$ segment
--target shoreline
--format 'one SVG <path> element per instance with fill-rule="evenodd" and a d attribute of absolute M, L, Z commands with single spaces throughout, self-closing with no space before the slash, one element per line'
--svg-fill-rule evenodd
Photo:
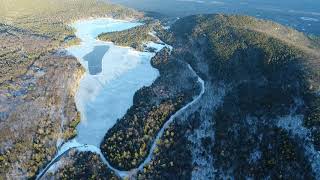
<path fill-rule="evenodd" d="M 157 140 L 161 138 L 164 132 L 175 119 L 177 115 L 178 117 L 182 113 L 188 108 L 195 103 L 201 98 L 205 91 L 204 86 L 204 82 L 196 73 L 188 63 L 187 67 L 190 71 L 190 73 L 197 77 L 197 83 L 199 83 L 201 88 L 199 94 L 192 97 L 192 100 L 184 105 L 172 114 L 170 116 L 168 120 L 166 120 L 159 130 L 155 135 L 154 139 L 151 143 L 151 148 L 147 151 L 147 155 L 141 163 L 135 168 L 128 170 L 121 170 L 114 167 L 111 164 L 104 155 L 101 150 L 102 141 L 99 146 L 92 145 L 88 144 L 84 144 L 77 142 L 78 135 L 74 138 L 64 143 L 60 146 L 59 151 L 55 158 L 48 165 L 37 177 L 37 179 L 41 179 L 47 172 L 50 172 L 50 168 L 58 169 L 61 164 L 57 164 L 62 157 L 71 150 L 74 149 L 79 152 L 92 152 L 98 155 L 102 161 L 107 167 L 107 168 L 115 173 L 119 177 L 123 178 L 130 177 L 137 174 L 140 171 L 149 163 L 151 162 L 154 154 L 154 150 L 157 146 Z M 155 53 L 145 52 L 141 52 L 134 49 L 130 47 L 122 47 L 135 53 L 149 54 L 150 58 L 148 59 L 151 66 L 151 58 L 157 54 Z M 85 108 L 82 106 L 83 110 L 79 107 L 80 103 L 78 98 L 79 94 L 79 91 L 76 92 L 75 100 L 77 103 L 77 108 L 79 112 L 84 112 Z M 110 45 L 110 49 L 112 47 L 123 48 L 120 46 L 116 46 L 111 42 L 107 42 L 96 40 L 99 44 L 106 44 Z M 161 75 L 158 73 L 157 77 L 153 80 L 152 84 Z M 158 53 L 162 48 L 169 46 L 165 44 L 161 49 L 157 49 Z M 88 75 L 88 71 L 86 71 L 83 76 Z M 82 65 L 83 60 L 79 60 L 79 58 L 77 58 Z M 105 133 L 106 134 L 108 133 L 109 129 L 107 129 Z M 172 50 L 172 48 L 170 45 L 169 49 Z M 135 94 L 138 92 L 136 91 L 133 93 Z M 151 42 L 147 43 L 152 45 Z M 83 67 L 87 70 L 86 66 Z M 151 68 L 156 69 L 158 69 L 154 67 Z M 77 128 L 78 131 L 79 124 Z M 83 116 L 83 113 L 80 114 Z M 83 118 L 80 120 L 83 121 Z"/>
<path fill-rule="evenodd" d="M 81 81 L 89 75 L 87 62 L 82 59 L 80 59 L 73 54 L 69 49 L 78 47 L 85 46 L 85 42 L 82 38 L 80 44 L 64 48 L 67 54 L 71 56 L 76 58 L 81 65 L 84 70 L 85 70 L 81 76 L 79 80 L 77 90 L 75 90 L 75 96 L 74 96 L 76 104 L 77 110 L 81 115 L 81 119 L 80 123 L 76 126 L 77 131 L 77 135 L 73 138 L 67 141 L 63 141 L 58 144 L 59 149 L 55 157 L 50 161 L 54 163 L 50 163 L 37 175 L 37 179 L 41 179 L 46 173 L 50 168 L 50 167 L 55 165 L 64 154 L 75 148 L 77 149 L 81 148 L 92 147 L 99 149 L 100 146 L 94 146 L 77 142 L 77 137 L 79 136 L 79 132 L 78 128 L 81 122 L 86 121 L 86 118 L 83 112 L 85 112 L 85 107 L 83 106 L 79 97 L 82 94 L 79 94 L 79 89 L 81 85 Z M 108 45 L 110 48 L 105 54 L 104 56 L 109 53 L 109 50 L 113 48 L 119 49 L 123 49 L 135 55 L 142 55 L 148 57 L 150 66 L 151 66 L 151 59 L 156 53 L 145 52 L 141 52 L 136 50 L 131 47 L 118 46 L 111 42 L 107 42 L 95 39 L 95 46 L 100 44 L 104 45 Z M 95 20 L 111 20 L 115 22 L 129 22 L 131 21 L 115 19 L 108 17 L 102 18 L 88 18 L 80 20 L 75 21 L 75 22 L 69 25 L 74 27 L 75 23 L 79 22 L 83 22 Z M 129 174 L 127 172 L 123 176 L 123 172 L 119 172 L 107 163 L 109 162 L 104 161 L 110 169 L 115 171 L 119 176 L 123 177 Z M 100 157 L 104 157 L 101 152 L 100 150 Z M 159 76 L 159 72 L 158 74 L 152 82 Z M 96 153 L 98 151 L 90 151 Z M 151 68 L 156 70 L 155 68 Z"/>

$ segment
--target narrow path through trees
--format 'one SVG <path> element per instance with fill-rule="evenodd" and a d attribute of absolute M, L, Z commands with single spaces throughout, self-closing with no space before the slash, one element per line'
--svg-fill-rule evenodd
<path fill-rule="evenodd" d="M 63 155 L 67 154 L 70 150 L 75 149 L 79 150 L 80 151 L 88 151 L 93 152 L 99 154 L 102 160 L 107 166 L 109 168 L 116 173 L 119 177 L 123 178 L 134 175 L 140 170 L 143 170 L 143 167 L 147 165 L 152 160 L 153 154 L 154 151 L 157 146 L 157 142 L 162 136 L 166 128 L 168 128 L 171 123 L 173 122 L 176 117 L 180 115 L 191 106 L 197 102 L 202 97 L 205 92 L 205 89 L 204 82 L 198 75 L 190 65 L 188 63 L 188 67 L 198 78 L 198 82 L 199 82 L 201 86 L 201 93 L 185 106 L 179 110 L 169 118 L 169 119 L 163 126 L 158 133 L 150 149 L 147 157 L 138 167 L 138 168 L 130 170 L 131 171 L 123 171 L 116 169 L 110 165 L 110 164 L 104 157 L 101 152 L 100 148 L 96 147 L 97 146 L 79 144 L 74 140 L 72 140 L 66 143 L 59 148 L 59 151 L 55 158 L 39 173 L 36 179 L 41 179 L 46 173 L 50 168 L 52 166 L 60 160 Z"/>

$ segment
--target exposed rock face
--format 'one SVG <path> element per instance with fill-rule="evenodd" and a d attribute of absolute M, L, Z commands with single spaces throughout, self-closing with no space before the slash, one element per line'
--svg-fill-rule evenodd
<path fill-rule="evenodd" d="M 40 167 L 41 167 L 54 156 L 58 144 L 65 140 L 70 138 L 75 135 L 75 123 L 79 121 L 79 115 L 75 107 L 74 97 L 79 81 L 84 71 L 75 58 L 63 55 L 62 56 L 54 52 L 44 51 L 45 48 L 49 48 L 50 39 L 30 34 L 24 31 L 18 31 L 10 29 L 6 26 L 6 31 L 2 34 L 1 47 L 9 47 L 5 49 L 16 47 L 18 52 L 13 55 L 19 54 L 24 57 L 24 54 L 40 52 L 37 56 L 30 59 L 25 59 L 26 63 L 20 63 L 12 68 L 20 68 L 25 72 L 18 76 L 10 80 L 2 79 L 0 86 L 0 111 L 1 115 L 0 126 L 0 164 L 1 168 L 0 173 L 2 177 L 23 179 L 29 177 L 33 177 Z M 9 63 L 17 61 L 5 55 L 5 62 Z M 18 43 L 17 46 L 13 46 L 9 43 Z M 9 67 L 5 65 L 1 69 Z M 3 71 L 10 73 L 10 70 Z M 12 71 L 17 73 L 16 69 Z M 43 45 L 43 49 L 39 48 Z"/>

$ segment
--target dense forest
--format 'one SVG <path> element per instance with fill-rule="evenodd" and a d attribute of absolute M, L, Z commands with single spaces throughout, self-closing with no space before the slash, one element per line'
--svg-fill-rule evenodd
<path fill-rule="evenodd" d="M 118 120 L 117 124 L 111 129 L 107 133 L 101 145 L 102 152 L 113 166 L 121 169 L 128 170 L 135 168 L 142 163 L 149 153 L 152 144 L 157 134 L 166 121 L 176 112 L 192 100 L 193 96 L 199 91 L 199 86 L 192 74 L 190 74 L 186 65 L 179 61 L 175 61 L 169 58 L 170 49 L 164 48 L 153 57 L 151 61 L 153 66 L 157 68 L 162 75 L 149 87 L 144 87 L 137 92 L 134 97 L 134 105 L 129 109 L 124 117 Z M 184 82 L 184 84 L 177 84 L 176 81 Z"/>
<path fill-rule="evenodd" d="M 230 171 L 232 175 L 239 177 L 250 177 L 261 178 L 270 176 L 276 178 L 313 178 L 318 176 L 317 172 L 313 165 L 316 160 L 312 154 L 316 152 L 319 147 L 318 142 L 319 135 L 318 96 L 318 63 L 319 55 L 317 38 L 307 36 L 294 30 L 275 23 L 244 16 L 208 15 L 198 15 L 180 19 L 167 31 L 163 29 L 158 29 L 157 34 L 164 42 L 173 45 L 174 50 L 170 56 L 158 54 L 153 61 L 155 65 L 165 63 L 167 58 L 174 62 L 182 60 L 190 64 L 206 80 L 207 96 L 211 97 L 203 100 L 186 118 L 183 125 L 177 122 L 171 126 L 171 130 L 166 134 L 167 140 L 158 143 L 152 163 L 144 168 L 144 171 L 139 174 L 140 178 L 158 178 L 162 175 L 170 177 L 185 177 L 186 173 L 182 169 L 190 167 L 201 168 L 189 161 L 176 164 L 182 153 L 189 157 L 192 152 L 184 151 L 175 145 L 170 145 L 174 136 L 185 131 L 186 135 L 198 128 L 209 128 L 216 133 L 204 135 L 199 148 L 203 151 L 200 156 L 212 158 L 212 162 L 207 162 L 209 167 L 217 167 L 222 168 L 215 173 L 222 178 L 224 173 Z M 135 142 L 139 137 L 133 134 L 138 133 L 137 128 L 132 128 L 134 133 L 129 133 L 126 137 L 118 134 L 131 126 L 129 122 L 143 124 L 149 122 L 139 116 L 139 111 L 133 109 L 139 104 L 137 100 L 133 107 L 121 121 L 107 135 L 101 150 L 106 151 L 105 156 L 117 167 L 124 169 L 134 168 L 144 151 L 133 150 L 125 151 L 120 144 L 123 139 Z M 198 142 L 178 141 L 191 149 Z M 216 88 L 223 89 L 223 96 L 215 99 Z M 170 154 L 170 159 L 165 158 L 166 147 L 172 147 Z M 221 104 L 209 105 L 221 98 Z M 117 134 L 121 139 L 118 143 L 116 138 L 110 134 Z M 149 99 L 151 95 L 143 94 L 144 99 Z M 307 131 L 309 135 L 298 134 Z M 298 125 L 297 129 L 289 129 Z M 146 147 L 143 143 L 138 147 Z M 290 169 L 300 169 L 294 172 Z M 178 171 L 180 176 L 174 176 Z M 213 134 L 216 143 L 213 143 Z M 123 155 L 117 152 L 126 152 Z M 194 126 L 196 121 L 198 125 Z"/>
<path fill-rule="evenodd" d="M 208 83 L 212 84 L 212 88 L 221 87 L 225 92 L 222 103 L 215 109 L 207 109 L 211 114 L 211 120 L 200 114 L 199 121 L 213 121 L 215 143 L 210 144 L 205 153 L 213 157 L 212 166 L 221 168 L 216 174 L 228 172 L 237 177 L 246 177 L 263 178 L 267 177 L 280 178 L 310 178 L 319 176 L 314 164 L 319 159 L 314 159 L 314 155 L 319 149 L 318 141 L 320 129 L 318 111 L 318 99 L 319 83 L 318 72 L 319 64 L 318 41 L 294 30 L 269 21 L 259 20 L 251 17 L 243 16 L 211 15 L 197 15 L 178 20 L 171 28 L 169 33 L 162 33 L 162 37 L 172 44 L 174 48 L 183 49 L 175 54 L 176 57 L 182 57 L 194 67 Z M 203 107 L 209 101 L 203 100 Z M 310 134 L 299 134 L 302 132 Z M 204 69 L 199 67 L 209 67 Z"/>
<path fill-rule="evenodd" d="M 159 21 L 148 21 L 144 24 L 128 30 L 99 34 L 98 39 L 105 41 L 111 41 L 118 45 L 132 47 L 140 51 L 146 50 L 145 42 L 165 43 L 171 45 L 172 49 L 164 48 L 151 59 L 152 66 L 159 70 L 160 76 L 148 87 L 144 87 L 135 93 L 132 106 L 105 135 L 100 147 L 102 155 L 109 161 L 112 166 L 121 170 L 135 170 L 146 158 L 150 151 L 152 144 L 156 144 L 150 163 L 132 176 L 138 179 L 191 179 L 236 177 L 240 179 L 319 179 L 320 121 L 319 37 L 310 36 L 273 22 L 246 16 L 215 14 L 211 15 L 195 15 L 177 19 L 169 29 L 164 29 Z M 109 17 L 125 19 L 141 19 L 144 14 L 119 6 L 93 0 L 54 1 L 44 0 L 0 0 L 0 58 L 0 177 L 20 177 L 24 179 L 34 179 L 36 175 L 53 157 L 57 151 L 57 144 L 77 136 L 76 128 L 81 118 L 74 101 L 75 91 L 84 72 L 83 68 L 75 58 L 66 54 L 60 48 L 80 43 L 73 30 L 68 24 L 79 19 L 93 17 Z M 116 174 L 105 166 L 98 154 L 90 152 L 82 152 L 72 149 L 61 159 L 65 164 L 53 174 L 47 174 L 45 178 L 72 179 L 119 179 Z M 198 101 L 177 116 L 164 132 L 163 136 L 156 142 L 155 139 L 162 126 L 175 114 L 198 95 L 201 90 L 199 79 L 204 79 L 204 93 Z"/>
<path fill-rule="evenodd" d="M 153 34 L 151 34 L 155 31 L 153 30 L 159 28 L 160 25 L 159 22 L 148 22 L 145 24 L 141 25 L 137 27 L 132 28 L 128 30 L 117 32 L 103 33 L 98 36 L 98 40 L 99 39 L 103 41 L 110 41 L 118 45 L 131 47 L 138 50 L 143 51 L 146 47 L 145 43 L 152 42 L 158 42 L 158 38 Z"/>

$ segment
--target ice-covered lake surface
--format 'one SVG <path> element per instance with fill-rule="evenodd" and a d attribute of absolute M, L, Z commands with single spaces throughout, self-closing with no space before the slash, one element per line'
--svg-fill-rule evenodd
<path fill-rule="evenodd" d="M 77 30 L 76 34 L 82 41 L 81 45 L 71 47 L 67 50 L 79 60 L 82 65 L 86 68 L 86 72 L 80 83 L 76 96 L 77 109 L 81 112 L 81 121 L 77 128 L 78 135 L 75 139 L 77 143 L 93 145 L 99 147 L 102 140 L 107 131 L 116 123 L 117 119 L 121 118 L 132 105 L 134 93 L 142 87 L 151 85 L 158 75 L 158 71 L 151 66 L 150 59 L 155 54 L 146 52 L 139 52 L 130 48 L 115 46 L 114 44 L 97 40 L 96 37 L 103 32 L 109 32 L 123 30 L 137 26 L 142 24 L 135 22 L 131 22 L 106 18 L 102 18 L 75 22 L 73 25 Z M 96 57 L 87 55 L 93 52 L 96 47 L 106 47 L 107 45 L 108 49 L 100 49 L 98 60 L 101 58 L 101 72 L 97 73 L 90 73 L 89 69 L 89 65 L 92 57 L 92 61 L 97 61 Z"/>
<path fill-rule="evenodd" d="M 95 46 L 93 51 L 92 51 L 85 56 L 84 55 L 83 59 L 88 62 L 88 66 L 89 74 L 92 75 L 96 75 L 102 72 L 102 59 L 104 56 L 106 52 L 109 48 L 109 46 L 105 45 L 98 45 L 100 46 Z"/>

